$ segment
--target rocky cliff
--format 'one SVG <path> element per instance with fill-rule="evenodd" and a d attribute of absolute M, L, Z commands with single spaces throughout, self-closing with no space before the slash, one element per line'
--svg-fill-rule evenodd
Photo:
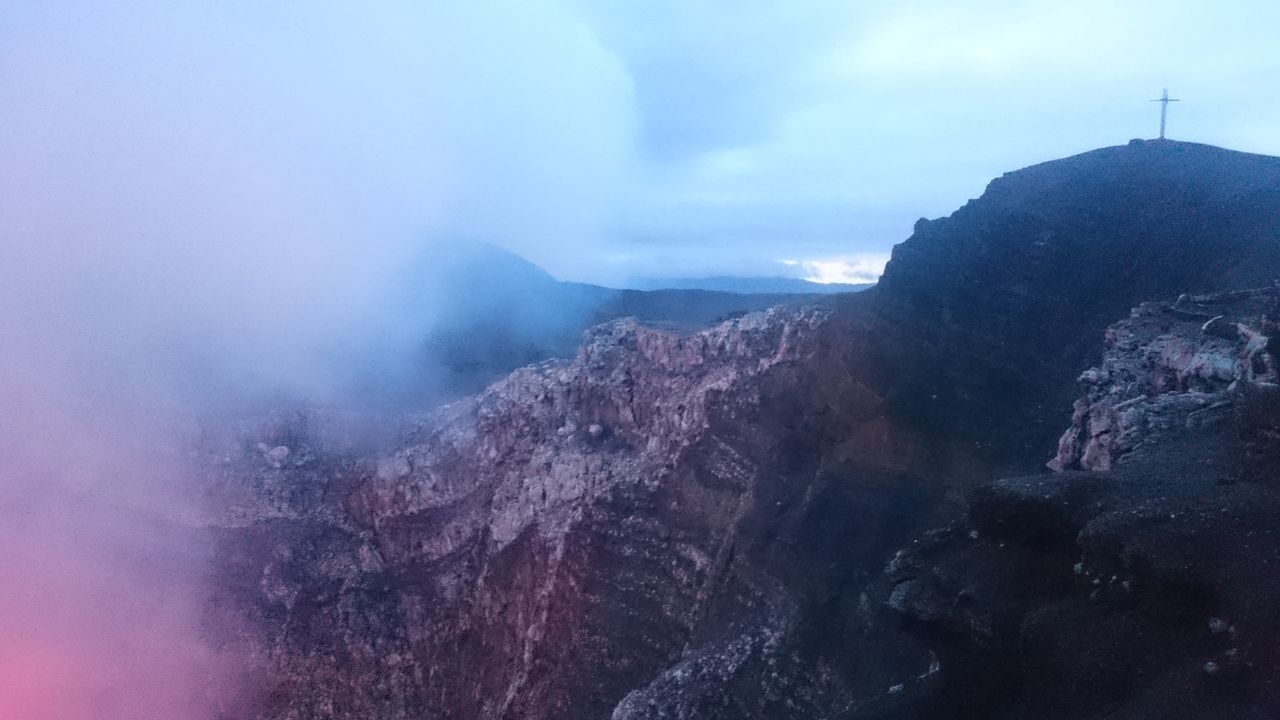
<path fill-rule="evenodd" d="M 848 567 L 874 563 L 930 519 L 940 492 L 906 470 L 908 453 L 889 446 L 876 395 L 847 373 L 823 338 L 830 310 L 805 308 L 753 314 L 685 338 L 622 320 L 591 330 L 574 361 L 529 367 L 428 419 L 400 450 L 383 458 L 345 461 L 317 456 L 300 426 L 247 442 L 212 478 L 224 497 L 236 496 L 220 531 L 220 606 L 243 614 L 243 642 L 260 661 L 271 688 L 262 714 L 272 717 L 605 717 L 631 691 L 665 672 L 668 683 L 718 673 L 725 683 L 704 682 L 697 706 L 746 702 L 751 712 L 800 717 L 837 706 L 858 663 L 806 618 L 812 606 L 867 572 Z M 777 687 L 767 696 L 732 697 L 731 684 L 753 685 L 769 678 Z M 676 663 L 707 664 L 688 676 Z M 852 439 L 865 458 L 839 450 Z"/>
<path fill-rule="evenodd" d="M 921 222 L 895 253 L 879 287 L 823 308 L 779 308 L 686 336 L 623 320 L 592 329 L 574 360 L 528 367 L 427 419 L 405 441 L 378 457 L 346 456 L 297 420 L 244 431 L 232 451 L 207 447 L 210 486 L 220 510 L 217 588 L 210 611 L 221 642 L 241 648 L 260 667 L 260 718 L 635 718 L 987 717 L 1101 717 L 1115 709 L 1200 707 L 1239 679 L 1250 687 L 1225 706 L 1240 711 L 1269 703 L 1268 553 L 1267 403 L 1234 400 L 1240 341 L 1223 324 L 1261 329 L 1266 292 L 1210 302 L 1201 293 L 1268 284 L 1278 251 L 1280 160 L 1158 141 L 1107 149 L 1005 175 L 950 218 Z M 1056 467 L 1096 470 L 987 484 L 996 476 L 1039 471 L 1059 437 Z M 1128 324 L 1105 328 L 1143 300 L 1185 294 L 1183 303 L 1140 307 Z"/>

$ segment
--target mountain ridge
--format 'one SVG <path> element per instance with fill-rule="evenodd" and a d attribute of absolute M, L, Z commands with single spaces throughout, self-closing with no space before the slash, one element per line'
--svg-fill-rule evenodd
<path fill-rule="evenodd" d="M 804 295 L 858 292 L 874 285 L 874 283 L 821 283 L 800 278 L 781 276 L 712 276 L 706 277 L 672 278 L 638 278 L 623 284 L 628 287 L 640 290 L 685 289 L 696 289 L 747 294 L 795 294 Z"/>
<path fill-rule="evenodd" d="M 369 363 L 378 370 L 363 383 L 369 394 L 383 394 L 400 407 L 452 400 L 482 390 L 486 385 L 521 366 L 554 358 L 571 358 L 589 327 L 623 317 L 636 317 L 639 321 L 684 334 L 706 328 L 728 317 L 781 304 L 814 301 L 816 294 L 727 292 L 701 288 L 620 289 L 587 283 L 559 280 L 535 264 L 496 245 L 480 242 L 433 242 L 420 260 L 411 263 L 401 272 L 386 315 L 401 318 L 412 338 L 409 356 L 390 374 L 375 357 Z M 402 347 L 381 351 L 396 358 Z"/>

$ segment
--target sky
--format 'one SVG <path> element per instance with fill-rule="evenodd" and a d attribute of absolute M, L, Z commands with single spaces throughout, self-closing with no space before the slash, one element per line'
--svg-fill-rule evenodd
<path fill-rule="evenodd" d="M 405 270 L 438 260 L 444 240 L 483 240 L 517 252 L 560 278 L 614 284 L 645 276 L 793 275 L 829 282 L 872 280 L 917 218 L 947 215 L 1006 170 L 1156 133 L 1161 87 L 1183 100 L 1171 108 L 1170 137 L 1280 155 L 1280 95 L 1268 92 L 1280 72 L 1280 4 L 1263 2 L 851 2 L 840 0 L 519 0 L 341 2 L 8 0 L 0 4 L 0 545 L 0 717 L 58 720 L 161 716 L 171 720 L 205 720 L 234 696 L 199 630 L 202 560 L 209 551 L 181 450 L 193 416 L 223 401 L 281 387 L 313 399 L 335 384 L 334 342 L 413 335 L 428 307 L 386 312 Z"/>
<path fill-rule="evenodd" d="M 1280 65 L 1272 31 L 1280 22 L 1280 7 L 1267 2 L 847 2 L 843 0 L 520 0 L 475 2 L 292 3 L 78 2 L 18 0 L 0 8 L 1 182 L 11 205 L 74 187 L 75 207 L 58 207 L 59 220 L 135 237 L 153 231 L 163 246 L 207 230 L 233 259 L 255 231 L 290 237 L 264 251 L 264 263 L 292 262 L 306 248 L 322 248 L 335 264 L 375 273 L 443 236 L 483 239 L 513 249 L 563 278 L 616 284 L 643 275 L 806 274 L 826 280 L 871 278 L 917 217 L 947 215 L 1004 170 L 1157 133 L 1158 106 L 1147 102 L 1167 86 L 1184 101 L 1171 107 L 1170 136 L 1259 152 L 1280 153 L 1280 98 L 1266 92 Z"/>
<path fill-rule="evenodd" d="M 1280 67 L 1280 52 L 1271 38 L 1280 10 L 1274 3 L 1106 2 L 839 2 L 746 2 L 742 11 L 727 12 L 725 4 L 666 2 L 620 14 L 615 3 L 595 10 L 606 45 L 618 52 L 634 83 L 645 182 L 619 241 L 627 255 L 701 267 L 751 263 L 748 272 L 763 272 L 774 257 L 826 264 L 826 274 L 805 263 L 810 274 L 864 279 L 879 268 L 891 246 L 907 237 L 915 218 L 944 216 L 980 193 L 990 178 L 1021 166 L 1158 133 L 1158 106 L 1147 102 L 1168 85 L 1184 101 L 1171 107 L 1170 136 L 1260 152 L 1280 153 L 1280 139 L 1272 129 L 1280 118 L 1280 98 L 1259 92 Z"/>

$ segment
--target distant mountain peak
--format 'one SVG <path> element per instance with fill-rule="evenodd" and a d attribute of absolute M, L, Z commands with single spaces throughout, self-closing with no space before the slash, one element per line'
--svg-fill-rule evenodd
<path fill-rule="evenodd" d="M 821 283 L 800 278 L 783 276 L 708 276 L 673 278 L 645 277 L 633 279 L 625 284 L 630 288 L 640 290 L 703 290 L 744 294 L 830 294 L 856 292 L 871 287 L 874 283 Z"/>

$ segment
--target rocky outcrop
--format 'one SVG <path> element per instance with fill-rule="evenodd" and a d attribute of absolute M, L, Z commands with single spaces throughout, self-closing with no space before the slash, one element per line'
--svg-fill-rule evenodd
<path fill-rule="evenodd" d="M 1128 319 L 1107 329 L 1105 336 L 1107 348 L 1100 366 L 1088 370 L 1079 377 L 1085 395 L 1075 402 L 1071 428 L 1060 438 L 1057 455 L 1049 463 L 1050 469 L 1108 470 L 1134 452 L 1211 424 L 1219 424 L 1248 409 L 1245 401 L 1267 393 L 1276 378 L 1258 378 L 1253 365 L 1263 366 L 1267 337 L 1251 343 L 1252 327 L 1261 327 L 1280 307 L 1280 290 L 1265 289 L 1181 298 L 1176 302 L 1147 303 L 1135 308 Z"/>

